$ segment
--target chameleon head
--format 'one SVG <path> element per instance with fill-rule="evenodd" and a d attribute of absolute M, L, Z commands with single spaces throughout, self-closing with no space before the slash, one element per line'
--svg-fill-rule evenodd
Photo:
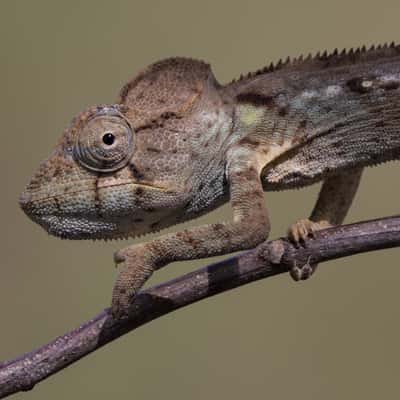
<path fill-rule="evenodd" d="M 94 107 L 82 113 L 72 121 L 70 127 L 66 129 L 60 142 L 49 158 L 42 163 L 20 197 L 20 205 L 26 214 L 51 234 L 64 238 L 75 239 L 113 239 L 134 236 L 159 229 L 168 224 L 171 207 L 167 208 L 169 198 L 178 199 L 166 188 L 150 180 L 146 180 L 143 174 L 139 177 L 132 160 L 137 149 L 136 134 L 127 116 L 123 105 Z"/>

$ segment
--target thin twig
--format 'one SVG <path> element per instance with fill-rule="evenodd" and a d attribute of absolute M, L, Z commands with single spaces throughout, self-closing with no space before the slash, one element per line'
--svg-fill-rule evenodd
<path fill-rule="evenodd" d="M 126 319 L 117 321 L 112 319 L 107 308 L 79 327 L 59 337 L 45 345 L 8 362 L 0 363 L 0 399 L 17 392 L 31 390 L 34 385 L 115 339 L 150 321 L 189 304 L 250 282 L 287 272 L 292 264 L 303 265 L 307 262 L 317 263 L 354 254 L 380 249 L 400 246 L 400 215 L 381 219 L 336 227 L 317 232 L 314 239 L 308 240 L 305 246 L 296 247 L 285 239 L 280 239 L 262 244 L 255 249 L 202 268 L 175 279 L 142 291 L 137 297 Z"/>

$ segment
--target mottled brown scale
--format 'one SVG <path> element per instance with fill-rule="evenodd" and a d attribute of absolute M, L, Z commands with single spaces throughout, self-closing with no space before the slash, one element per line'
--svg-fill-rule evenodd
<path fill-rule="evenodd" d="M 159 222 L 155 222 L 151 224 L 150 227 L 152 230 L 156 230 L 159 226 Z"/>
<path fill-rule="evenodd" d="M 139 196 L 143 195 L 144 191 L 142 187 L 137 187 L 135 191 L 135 195 L 141 197 Z"/>
<path fill-rule="evenodd" d="M 241 145 L 253 147 L 257 147 L 261 144 L 260 143 L 258 140 L 251 137 L 246 136 L 240 140 L 239 143 Z"/>
<path fill-rule="evenodd" d="M 258 106 L 262 106 L 271 107 L 274 105 L 274 101 L 272 96 L 265 96 L 261 94 L 257 93 L 240 93 L 236 96 L 236 100 L 240 103 L 249 103 Z"/>
<path fill-rule="evenodd" d="M 309 240 L 317 229 L 342 223 L 355 195 L 364 167 L 400 158 L 400 46 L 391 45 L 322 54 L 279 61 L 225 85 L 218 84 L 208 64 L 193 59 L 173 58 L 154 63 L 139 73 L 121 89 L 117 104 L 94 106 L 76 116 L 63 134 L 53 154 L 42 163 L 21 196 L 20 203 L 25 212 L 51 234 L 70 239 L 126 238 L 156 231 L 206 213 L 229 201 L 233 212 L 233 221 L 197 226 L 126 247 L 115 254 L 115 262 L 124 264 L 115 284 L 112 297 L 112 312 L 115 317 L 123 316 L 137 292 L 154 271 L 173 261 L 201 258 L 251 248 L 267 238 L 270 228 L 269 216 L 264 199 L 264 191 L 296 188 L 323 181 L 317 202 L 309 218 L 298 221 L 289 228 L 288 236 L 297 243 Z M 114 170 L 104 171 L 104 159 L 90 159 L 92 153 L 75 151 L 90 121 L 95 121 L 93 139 L 105 157 L 113 152 L 124 161 Z M 126 142 L 115 136 L 109 145 L 102 142 L 102 127 L 111 125 L 115 134 L 125 126 Z M 291 273 L 296 280 L 306 279 L 316 267 L 308 265 L 304 268 L 294 266 Z M 91 170 L 81 157 L 87 157 L 97 169 Z M 84 143 L 84 150 L 92 150 L 93 145 Z"/>
<path fill-rule="evenodd" d="M 380 87 L 386 90 L 394 90 L 399 89 L 400 85 L 400 81 L 399 80 L 395 81 L 392 81 L 388 80 L 390 81 L 380 83 L 379 87 Z"/>
<path fill-rule="evenodd" d="M 299 130 L 304 130 L 307 126 L 307 120 L 301 120 L 299 124 Z"/>
<path fill-rule="evenodd" d="M 351 91 L 361 94 L 367 93 L 373 90 L 372 83 L 371 86 L 364 86 L 365 82 L 374 81 L 376 77 L 356 77 L 347 81 L 347 85 Z"/>
<path fill-rule="evenodd" d="M 145 177 L 145 175 L 139 171 L 137 167 L 132 163 L 130 163 L 130 167 L 129 170 L 131 171 L 132 175 L 134 181 L 139 182 Z"/>
<path fill-rule="evenodd" d="M 100 203 L 99 186 L 99 178 L 96 178 L 94 184 L 94 203 L 96 211 L 100 214 Z"/>

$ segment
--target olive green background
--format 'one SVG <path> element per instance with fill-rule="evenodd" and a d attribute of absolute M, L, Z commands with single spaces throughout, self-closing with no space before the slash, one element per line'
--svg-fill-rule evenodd
<path fill-rule="evenodd" d="M 81 323 L 108 305 L 116 273 L 112 260 L 113 251 L 131 242 L 85 242 L 63 241 L 49 236 L 20 212 L 17 202 L 18 195 L 40 161 L 50 153 L 62 131 L 73 115 L 89 105 L 113 102 L 122 84 L 144 66 L 166 56 L 182 55 L 205 59 L 211 63 L 218 80 L 224 82 L 279 58 L 322 50 L 380 43 L 399 39 L 400 1 L 224 1 L 42 1 L 0 0 L 0 111 L 1 115 L 0 246 L 0 360 L 8 359 L 39 346 Z M 314 278 L 302 284 L 293 283 L 287 275 L 264 280 L 180 310 L 147 325 L 87 357 L 35 387 L 33 391 L 14 396 L 19 399 L 98 399 L 121 398 L 144 399 L 249 399 L 370 399 L 399 397 L 400 327 L 398 306 L 400 299 L 399 248 L 351 257 L 322 265 Z M 398 165 L 391 163 L 366 172 L 347 221 L 354 221 L 399 213 Z M 282 235 L 290 223 L 309 214 L 319 187 L 302 190 L 267 194 L 266 199 L 272 218 L 272 237 Z M 151 283 L 165 280 L 206 263 L 201 260 L 173 265 L 156 274 Z M 217 221 L 230 212 L 226 207 L 194 223 Z"/>

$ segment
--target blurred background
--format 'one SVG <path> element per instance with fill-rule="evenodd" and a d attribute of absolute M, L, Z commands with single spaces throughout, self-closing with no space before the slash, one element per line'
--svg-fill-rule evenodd
<path fill-rule="evenodd" d="M 0 264 L 0 360 L 8 359 L 39 346 L 81 323 L 108 305 L 116 273 L 112 260 L 113 251 L 131 242 L 87 242 L 63 241 L 49 236 L 22 213 L 17 204 L 19 193 L 41 160 L 49 155 L 72 116 L 89 105 L 113 102 L 122 84 L 147 64 L 165 57 L 180 55 L 200 58 L 210 62 L 219 81 L 224 82 L 286 56 L 294 56 L 320 50 L 376 44 L 399 39 L 400 1 L 265 1 L 88 1 L 0 0 L 0 111 L 1 115 Z M 285 275 L 258 282 L 190 306 L 148 324 L 99 350 L 35 387 L 32 392 L 15 395 L 15 399 L 95 399 L 124 398 L 145 399 L 239 399 L 246 398 L 297 399 L 355 399 L 397 398 L 399 394 L 400 323 L 399 318 L 400 248 L 361 255 L 324 264 L 310 281 L 298 284 Z M 347 221 L 356 221 L 399 213 L 399 164 L 392 163 L 366 171 Z M 309 215 L 319 188 L 315 186 L 304 190 L 267 194 L 266 198 L 272 218 L 273 229 L 271 237 L 282 235 L 293 221 Z M 156 274 L 149 284 L 163 281 L 205 264 L 207 260 L 172 265 Z M 195 223 L 221 220 L 230 210 L 223 208 Z"/>

